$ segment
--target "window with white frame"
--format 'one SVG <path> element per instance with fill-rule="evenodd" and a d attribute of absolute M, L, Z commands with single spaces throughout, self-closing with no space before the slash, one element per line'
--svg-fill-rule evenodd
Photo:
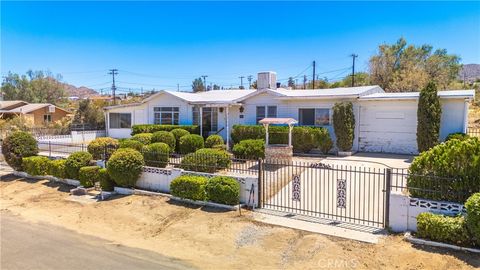
<path fill-rule="evenodd" d="M 43 119 L 45 123 L 49 123 L 52 122 L 52 115 L 48 114 L 44 114 L 46 115 L 43 115 Z"/>
<path fill-rule="evenodd" d="M 330 109 L 326 108 L 302 108 L 300 109 L 299 110 L 299 123 L 300 125 L 309 126 L 325 126 L 330 125 Z"/>
<path fill-rule="evenodd" d="M 256 123 L 258 124 L 260 120 L 264 119 L 265 118 L 276 118 L 277 116 L 277 106 L 257 106 L 256 109 Z"/>
<path fill-rule="evenodd" d="M 131 113 L 109 113 L 109 127 L 112 128 L 131 128 Z"/>
<path fill-rule="evenodd" d="M 154 107 L 154 124 L 174 125 L 178 125 L 179 123 L 179 107 Z"/>

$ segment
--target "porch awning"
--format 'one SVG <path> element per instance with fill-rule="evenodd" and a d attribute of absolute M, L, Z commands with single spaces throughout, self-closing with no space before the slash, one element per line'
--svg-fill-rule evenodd
<path fill-rule="evenodd" d="M 298 121 L 292 118 L 265 118 L 259 121 L 260 124 L 283 124 L 290 125 L 297 124 L 298 122 Z"/>

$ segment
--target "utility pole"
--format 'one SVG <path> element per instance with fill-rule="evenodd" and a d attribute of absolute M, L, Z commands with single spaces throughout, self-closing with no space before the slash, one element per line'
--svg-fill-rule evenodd
<path fill-rule="evenodd" d="M 247 78 L 248 82 L 249 82 L 249 86 L 248 89 L 251 89 L 251 84 L 252 86 L 251 82 L 253 78 L 252 74 L 251 76 L 250 74 Z"/>
<path fill-rule="evenodd" d="M 206 91 L 207 86 L 206 83 L 206 77 L 208 77 L 208 75 L 202 75 L 201 77 L 203 78 L 205 91 Z"/>
<path fill-rule="evenodd" d="M 245 76 L 241 76 L 239 77 L 241 81 L 240 88 L 241 89 L 243 89 L 243 78 L 245 78 Z"/>
<path fill-rule="evenodd" d="M 303 89 L 306 89 L 307 76 L 305 75 L 304 74 L 303 83 Z"/>
<path fill-rule="evenodd" d="M 352 67 L 352 85 L 350 86 L 354 87 L 355 85 L 355 60 L 357 56 L 358 58 L 358 55 L 354 54 L 349 55 L 352 57 L 352 62 L 353 60 Z"/>
<path fill-rule="evenodd" d="M 115 75 L 118 75 L 118 70 L 116 69 L 110 69 L 110 72 L 108 74 L 112 75 L 112 85 L 111 90 L 112 88 L 113 101 L 113 105 L 117 104 L 116 103 L 116 99 L 115 92 L 116 88 L 115 83 Z"/>
<path fill-rule="evenodd" d="M 312 88 L 315 89 L 315 77 L 316 79 L 315 75 L 316 63 L 317 62 L 313 61 L 313 78 L 312 76 L 313 81 Z"/>
<path fill-rule="evenodd" d="M 179 84 L 177 82 L 177 91 L 179 91 Z"/>
<path fill-rule="evenodd" d="M 294 89 L 297 89 L 298 81 L 298 79 L 295 79 L 295 84 Z"/>

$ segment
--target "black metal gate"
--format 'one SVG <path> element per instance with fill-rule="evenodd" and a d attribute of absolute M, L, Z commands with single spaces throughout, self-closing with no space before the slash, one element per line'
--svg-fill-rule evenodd
<path fill-rule="evenodd" d="M 388 201 L 390 190 L 390 169 L 347 166 L 337 165 L 329 165 L 321 163 L 297 162 L 283 162 L 270 161 L 260 162 L 259 185 L 260 204 L 261 208 L 325 219 L 380 228 L 388 227 Z"/>

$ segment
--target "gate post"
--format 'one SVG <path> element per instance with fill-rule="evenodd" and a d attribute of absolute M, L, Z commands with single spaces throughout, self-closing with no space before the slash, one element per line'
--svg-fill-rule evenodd
<path fill-rule="evenodd" d="M 387 168 L 385 169 L 386 179 L 386 190 L 385 212 L 384 217 L 385 223 L 384 225 L 386 229 L 387 228 L 389 227 L 389 222 L 390 204 L 391 184 L 392 169 L 391 168 Z"/>
<path fill-rule="evenodd" d="M 263 206 L 263 182 L 262 184 L 263 178 L 263 161 L 260 157 L 260 159 L 258 159 L 258 184 L 257 182 L 258 190 L 258 208 L 262 208 Z"/>

